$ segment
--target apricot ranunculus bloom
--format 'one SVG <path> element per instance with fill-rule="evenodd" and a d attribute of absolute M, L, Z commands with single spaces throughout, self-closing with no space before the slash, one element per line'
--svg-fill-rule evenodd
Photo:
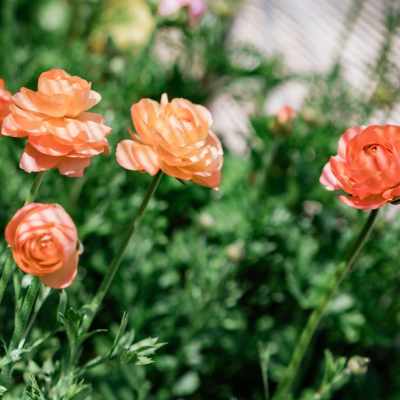
<path fill-rule="evenodd" d="M 17 265 L 23 272 L 39 277 L 44 284 L 50 287 L 59 289 L 69 287 L 76 276 L 79 256 L 77 230 L 71 218 L 61 206 L 57 204 L 30 203 L 18 211 L 7 225 L 5 232 L 5 238 L 12 251 L 13 257 Z"/>
<path fill-rule="evenodd" d="M 324 168 L 321 176 L 320 181 L 328 190 L 336 190 L 347 193 L 339 197 L 342 202 L 352 207 L 365 210 L 378 208 L 387 203 L 392 202 L 400 198 L 400 126 L 390 125 L 373 125 L 366 127 L 354 127 L 347 130 L 339 140 L 337 155 L 331 158 Z"/>
<path fill-rule="evenodd" d="M 124 140 L 119 143 L 117 149 L 117 160 L 120 165 L 128 170 L 141 171 L 154 175 L 160 170 L 168 175 L 183 180 L 190 180 L 197 184 L 215 189 L 219 187 L 223 162 L 223 152 L 221 144 L 216 135 L 211 131 L 212 117 L 208 110 L 204 106 L 196 105 L 185 99 L 175 99 L 170 102 L 164 93 L 161 100 L 161 104 L 153 100 L 143 99 L 132 106 L 131 113 L 136 132 L 132 134 L 131 140 Z"/>
<path fill-rule="evenodd" d="M 12 96 L 10 92 L 6 90 L 5 83 L 3 79 L 0 79 L 0 128 L 5 117 L 9 114 L 10 110 L 10 105 L 12 100 Z"/>
<path fill-rule="evenodd" d="M 20 167 L 27 172 L 37 172 L 57 168 L 62 175 L 73 177 L 82 176 L 85 168 L 90 164 L 91 157 L 104 153 L 108 153 L 109 147 L 106 137 L 112 130 L 104 124 L 104 119 L 100 114 L 86 112 L 101 100 L 101 96 L 91 89 L 91 84 L 85 80 L 76 76 L 72 76 L 60 69 L 53 69 L 39 75 L 38 90 L 34 91 L 24 88 L 14 95 L 9 114 L 4 120 L 2 128 L 2 135 L 22 138 L 27 137 L 27 144 L 20 160 Z"/>

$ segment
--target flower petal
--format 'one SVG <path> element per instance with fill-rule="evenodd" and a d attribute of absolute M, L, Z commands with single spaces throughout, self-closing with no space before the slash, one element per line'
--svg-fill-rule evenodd
<path fill-rule="evenodd" d="M 346 158 L 346 152 L 348 143 L 355 137 L 361 133 L 362 131 L 362 127 L 353 127 L 346 130 L 339 140 L 338 149 L 338 155 L 344 159 Z"/>
<path fill-rule="evenodd" d="M 339 200 L 345 204 L 351 207 L 363 210 L 367 210 L 376 209 L 384 205 L 387 201 L 387 200 L 380 197 L 375 197 L 363 199 L 355 198 L 356 197 L 339 196 Z"/>
<path fill-rule="evenodd" d="M 60 69 L 52 69 L 52 70 L 42 73 L 39 78 L 38 87 L 39 92 L 50 98 L 53 98 L 61 96 L 63 98 L 65 107 L 63 116 L 77 117 L 81 113 L 91 108 L 101 100 L 100 94 L 92 90 L 89 82 L 77 76 L 72 76 Z"/>
<path fill-rule="evenodd" d="M 7 242 L 10 246 L 13 244 L 16 230 L 21 221 L 22 220 L 32 211 L 33 211 L 39 207 L 40 206 L 36 203 L 30 203 L 24 207 L 17 211 L 17 212 L 12 218 L 8 224 L 5 230 L 5 238 Z"/>
<path fill-rule="evenodd" d="M 29 173 L 34 172 L 45 171 L 49 169 L 54 168 L 59 162 L 58 158 L 43 154 L 38 151 L 28 143 L 25 148 L 20 159 L 20 168 L 24 170 Z"/>
<path fill-rule="evenodd" d="M 333 191 L 342 189 L 342 185 L 341 184 L 336 178 L 332 170 L 330 160 L 324 167 L 322 173 L 320 177 L 320 183 L 326 187 L 329 190 Z"/>
<path fill-rule="evenodd" d="M 67 96 L 61 94 L 50 96 L 44 94 L 40 92 L 35 92 L 31 90 L 25 88 L 21 88 L 19 92 L 14 95 L 13 100 L 16 105 L 21 108 L 29 111 L 43 114 L 48 116 L 55 117 L 62 117 L 66 115 L 67 110 L 68 100 Z"/>
<path fill-rule="evenodd" d="M 221 179 L 221 172 L 222 171 L 218 170 L 213 172 L 208 176 L 202 176 L 198 174 L 195 174 L 192 178 L 193 182 L 203 186 L 209 187 L 215 190 L 218 190 L 220 185 Z"/>
<path fill-rule="evenodd" d="M 122 167 L 129 170 L 140 171 L 147 171 L 150 175 L 154 175 L 160 170 L 159 160 L 156 152 L 149 146 L 130 140 L 123 140 L 118 144 L 116 153 L 117 161 Z"/>
<path fill-rule="evenodd" d="M 76 253 L 72 255 L 60 269 L 50 274 L 40 277 L 41 281 L 46 285 L 52 288 L 57 289 L 62 289 L 66 288 L 70 286 L 74 280 L 77 274 L 78 270 L 78 262 L 79 256 L 77 251 Z"/>
<path fill-rule="evenodd" d="M 30 135 L 28 139 L 28 143 L 38 151 L 42 154 L 56 157 L 68 155 L 73 149 L 72 145 L 66 142 L 61 140 L 56 136 L 51 134 L 45 135 Z"/>
<path fill-rule="evenodd" d="M 4 119 L 2 124 L 1 135 L 13 137 L 18 137 L 20 138 L 25 137 L 29 134 L 28 133 L 20 128 L 20 127 L 16 122 L 14 117 L 13 114 L 8 114 Z"/>
<path fill-rule="evenodd" d="M 91 161 L 90 158 L 73 158 L 65 157 L 58 163 L 58 169 L 61 175 L 64 175 L 70 177 L 82 177 L 84 173 L 85 168 L 89 166 Z"/>

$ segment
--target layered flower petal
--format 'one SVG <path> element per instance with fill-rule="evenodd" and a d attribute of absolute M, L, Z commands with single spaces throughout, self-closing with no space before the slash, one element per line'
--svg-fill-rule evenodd
<path fill-rule="evenodd" d="M 192 179 L 193 182 L 198 184 L 204 186 L 212 188 L 217 188 L 220 186 L 221 178 L 221 172 L 219 171 L 214 171 L 214 172 L 201 175 L 202 174 L 195 174 Z"/>
<path fill-rule="evenodd" d="M 72 255 L 69 260 L 65 263 L 64 267 L 58 270 L 51 274 L 45 275 L 41 277 L 41 281 L 46 285 L 53 288 L 63 289 L 69 287 L 73 282 L 77 275 L 78 270 L 77 268 L 79 256 L 77 252 L 76 254 Z"/>
<path fill-rule="evenodd" d="M 2 124 L 5 117 L 9 114 L 10 110 L 9 110 L 12 100 L 12 96 L 10 92 L 6 89 L 4 80 L 0 78 L 0 128 Z"/>
<path fill-rule="evenodd" d="M 369 210 L 378 208 L 384 205 L 387 201 L 384 199 L 378 196 L 372 196 L 369 198 L 362 199 L 358 198 L 343 196 L 339 196 L 339 200 L 345 204 L 351 207 L 363 210 Z"/>
<path fill-rule="evenodd" d="M 43 114 L 52 117 L 62 117 L 66 115 L 67 107 L 69 101 L 67 96 L 60 94 L 57 96 L 48 96 L 40 92 L 36 92 L 26 88 L 21 88 L 19 92 L 15 94 L 13 98 L 14 104 L 20 108 L 31 112 Z"/>
<path fill-rule="evenodd" d="M 221 171 L 223 163 L 223 150 L 220 142 L 216 135 L 211 131 L 212 117 L 208 110 L 204 106 L 196 105 L 185 99 L 175 99 L 169 102 L 167 96 L 163 95 L 160 103 L 147 99 L 142 100 L 132 106 L 131 113 L 136 132 L 132 134 L 131 140 L 122 140 L 117 148 L 117 160 L 120 165 L 128 170 L 145 171 L 152 175 L 156 174 L 160 169 L 167 174 L 182 180 L 190 180 L 201 185 L 217 189 L 220 183 Z"/>
<path fill-rule="evenodd" d="M 338 144 L 338 155 L 330 158 L 329 162 L 324 167 L 319 181 L 329 190 L 342 190 L 348 194 L 340 196 L 340 200 L 351 207 L 368 210 L 378 208 L 389 202 L 397 200 L 400 196 L 400 126 L 392 125 L 373 125 L 366 127 L 356 127 L 348 129 L 341 137 Z"/>
<path fill-rule="evenodd" d="M 6 227 L 5 234 L 6 240 L 11 249 L 15 261 L 18 267 L 24 272 L 40 278 L 44 284 L 53 288 L 64 288 L 70 285 L 76 276 L 79 256 L 78 247 L 78 236 L 76 228 L 72 220 L 62 207 L 56 204 L 30 203 L 17 212 Z"/>
<path fill-rule="evenodd" d="M 28 144 L 21 158 L 20 165 L 26 172 L 40 171 L 57 167 L 61 174 L 72 177 L 82 176 L 84 169 L 89 165 L 91 157 L 101 154 L 108 154 L 109 150 L 107 136 L 112 130 L 104 124 L 104 119 L 101 115 L 86 111 L 99 102 L 101 98 L 99 94 L 91 90 L 91 84 L 85 80 L 76 76 L 72 76 L 60 69 L 54 69 L 40 74 L 37 91 L 22 88 L 13 98 L 13 103 L 10 107 L 10 114 L 5 118 L 2 129 L 2 135 L 28 138 Z"/>
<path fill-rule="evenodd" d="M 61 69 L 55 69 L 42 73 L 39 78 L 38 87 L 38 92 L 53 99 L 61 96 L 65 99 L 64 104 L 65 112 L 65 116 L 75 117 L 94 106 L 101 101 L 101 95 L 91 89 L 91 84 L 82 78 L 75 76 L 71 76 Z"/>
<path fill-rule="evenodd" d="M 126 169 L 136 171 L 145 171 L 151 175 L 155 175 L 159 170 L 159 163 L 157 153 L 150 146 L 139 143 L 132 140 L 123 140 L 118 144 L 116 154 L 117 159 L 118 163 Z"/>
<path fill-rule="evenodd" d="M 340 183 L 337 179 L 335 175 L 332 171 L 331 165 L 332 164 L 328 163 L 324 166 L 322 173 L 320 177 L 320 183 L 325 186 L 328 190 L 332 191 L 336 190 L 340 190 L 342 187 Z"/>
<path fill-rule="evenodd" d="M 82 177 L 85 169 L 90 165 L 90 157 L 62 157 L 49 155 L 42 153 L 28 143 L 25 148 L 20 160 L 20 167 L 28 173 L 45 171 L 52 168 L 57 168 L 61 174 L 70 177 Z"/>
<path fill-rule="evenodd" d="M 82 177 L 85 169 L 89 166 L 91 162 L 91 158 L 71 158 L 65 157 L 60 160 L 57 166 L 58 170 L 59 170 L 60 174 L 70 177 Z"/>
<path fill-rule="evenodd" d="M 58 163 L 57 157 L 49 156 L 39 152 L 35 148 L 28 144 L 27 144 L 23 153 L 20 159 L 20 168 L 24 170 L 29 173 L 34 172 L 46 171 L 47 170 L 56 167 Z"/>

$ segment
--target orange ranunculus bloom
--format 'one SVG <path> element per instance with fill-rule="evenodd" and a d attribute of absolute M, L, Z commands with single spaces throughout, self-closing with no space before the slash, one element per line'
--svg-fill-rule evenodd
<path fill-rule="evenodd" d="M 169 175 L 182 180 L 190 180 L 198 184 L 216 189 L 219 187 L 223 162 L 223 152 L 221 144 L 217 137 L 210 129 L 212 122 L 211 115 L 205 107 L 196 105 L 185 99 L 175 99 L 170 102 L 164 93 L 160 103 L 149 99 L 144 99 L 132 106 L 131 111 L 132 118 L 136 131 L 129 140 L 123 140 L 118 145 L 116 154 L 118 163 L 127 170 L 142 171 L 154 175 L 160 170 Z"/>
<path fill-rule="evenodd" d="M 12 96 L 10 92 L 6 90 L 5 83 L 3 79 L 0 79 L 0 128 L 5 117 L 9 114 L 10 110 L 10 105 L 12 100 Z"/>
<path fill-rule="evenodd" d="M 320 181 L 328 190 L 340 190 L 347 194 L 339 197 L 342 202 L 352 207 L 363 209 L 376 209 L 389 202 L 396 200 L 400 197 L 400 126 L 390 125 L 373 125 L 366 127 L 354 127 L 347 130 L 339 140 L 337 155 L 331 158 L 324 168 L 321 176 Z"/>
<path fill-rule="evenodd" d="M 39 277 L 44 284 L 50 287 L 60 289 L 70 286 L 76 276 L 79 256 L 77 230 L 71 218 L 60 205 L 52 204 L 30 203 L 18 211 L 7 225 L 5 232 L 6 240 L 12 251 L 13 257 L 19 268 L 26 273 Z"/>
<path fill-rule="evenodd" d="M 53 69 L 39 75 L 38 90 L 34 91 L 24 88 L 13 96 L 13 103 L 10 107 L 10 113 L 4 120 L 1 133 L 6 136 L 21 137 L 27 137 L 27 144 L 20 160 L 20 167 L 27 172 L 34 172 L 47 170 L 51 168 L 58 168 L 61 174 L 72 177 L 82 176 L 85 168 L 90 164 L 91 157 L 109 151 L 109 147 L 106 137 L 112 130 L 104 124 L 104 120 L 101 115 L 87 111 L 101 100 L 101 96 L 91 89 L 91 84 L 85 80 L 76 76 L 72 76 L 60 69 Z"/>

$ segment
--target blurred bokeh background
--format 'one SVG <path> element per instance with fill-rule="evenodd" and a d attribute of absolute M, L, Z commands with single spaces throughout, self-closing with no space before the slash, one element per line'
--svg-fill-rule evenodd
<path fill-rule="evenodd" d="M 296 338 L 366 214 L 343 206 L 317 182 L 323 165 L 334 151 L 340 134 L 349 126 L 380 122 L 400 122 L 400 4 L 398 0 L 236 0 L 208 0 L 206 14 L 191 22 L 186 8 L 165 17 L 158 14 L 158 0 L 0 0 L 0 75 L 13 92 L 23 85 L 34 89 L 40 72 L 57 66 L 90 80 L 103 99 L 97 108 L 113 128 L 112 145 L 129 134 L 131 104 L 143 97 L 159 98 L 164 91 L 171 97 L 185 97 L 212 109 L 215 129 L 226 148 L 223 184 L 219 192 L 165 178 L 94 325 L 107 331 L 94 335 L 85 346 L 82 364 L 110 349 L 124 311 L 137 340 L 157 336 L 165 345 L 152 355 L 153 363 L 145 366 L 117 359 L 87 372 L 76 395 L 56 397 L 54 390 L 58 376 L 60 355 L 65 351 L 65 335 L 56 332 L 45 344 L 21 360 L 19 381 L 7 399 L 39 399 L 174 400 L 268 400 L 289 359 Z M 332 304 L 309 353 L 296 388 L 296 399 L 400 400 L 400 270 L 398 265 L 400 222 L 396 206 L 387 207 L 362 258 Z M 61 203 L 76 220 L 84 248 L 78 281 L 67 291 L 70 303 L 78 311 L 91 298 L 109 264 L 125 226 L 141 200 L 150 177 L 121 170 L 112 157 L 98 157 L 82 179 L 65 179 L 51 171 L 42 187 L 40 200 Z M 22 143 L 2 137 L 0 149 L 0 222 L 3 227 L 26 195 L 32 178 L 17 168 Z M 32 340 L 57 327 L 58 292 L 51 294 L 33 332 Z M 13 309 L 11 287 L 8 302 L 0 310 L 3 338 L 11 334 Z M 279 111 L 287 104 L 297 113 L 293 119 L 279 119 Z"/>

